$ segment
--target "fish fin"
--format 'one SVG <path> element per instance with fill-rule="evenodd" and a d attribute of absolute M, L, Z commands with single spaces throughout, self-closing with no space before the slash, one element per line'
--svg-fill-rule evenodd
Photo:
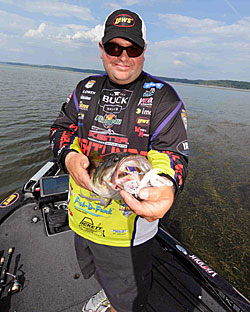
<path fill-rule="evenodd" d="M 110 206 L 110 204 L 112 200 L 113 199 L 106 199 L 105 202 L 105 207 L 103 208 L 106 208 L 109 204 Z"/>

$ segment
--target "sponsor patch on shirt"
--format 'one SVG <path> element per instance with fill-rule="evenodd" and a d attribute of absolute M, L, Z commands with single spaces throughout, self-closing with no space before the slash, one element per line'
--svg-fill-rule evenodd
<path fill-rule="evenodd" d="M 149 135 L 149 133 L 147 133 L 147 130 L 139 126 L 135 126 L 135 133 L 139 134 L 138 135 L 138 137 L 148 137 Z"/>
<path fill-rule="evenodd" d="M 89 106 L 89 105 L 82 103 L 82 101 L 80 101 L 79 105 L 79 109 L 86 110 L 88 110 Z"/>
<path fill-rule="evenodd" d="M 150 88 L 150 90 L 148 90 L 143 93 L 143 97 L 149 97 L 153 96 L 153 95 L 155 92 L 155 88 Z"/>
<path fill-rule="evenodd" d="M 162 83 L 148 82 L 149 83 L 144 83 L 143 88 L 147 89 L 154 88 L 154 87 L 158 89 L 161 89 L 162 88 L 164 84 Z"/>
<path fill-rule="evenodd" d="M 78 113 L 78 119 L 83 120 L 85 116 L 83 113 Z"/>
<path fill-rule="evenodd" d="M 81 100 L 91 100 L 91 97 L 90 96 L 82 95 L 80 97 Z"/>
<path fill-rule="evenodd" d="M 95 117 L 95 121 L 97 121 L 103 124 L 104 127 L 108 129 L 109 128 L 113 127 L 115 125 L 121 125 L 122 121 L 122 119 L 118 119 L 116 115 L 111 113 L 112 114 L 105 114 L 104 116 L 98 115 Z"/>
<path fill-rule="evenodd" d="M 142 108 L 137 108 L 136 110 L 136 114 L 149 115 L 151 115 L 151 110 L 150 109 Z"/>
<path fill-rule="evenodd" d="M 95 91 L 89 90 L 83 90 L 82 93 L 83 94 L 95 95 L 97 93 Z"/>
<path fill-rule="evenodd" d="M 85 85 L 86 88 L 89 89 L 93 87 L 96 82 L 95 80 L 89 80 Z"/>
<path fill-rule="evenodd" d="M 128 232 L 128 230 L 117 230 L 113 229 L 112 232 L 118 234 L 123 234 Z"/>
<path fill-rule="evenodd" d="M 153 102 L 153 97 L 149 97 L 147 98 L 140 98 L 138 105 L 139 106 L 144 106 L 148 107 L 152 106 Z"/>
<path fill-rule="evenodd" d="M 119 205 L 119 209 L 122 213 L 124 217 L 128 217 L 127 218 L 133 214 L 133 211 L 124 203 Z"/>
<path fill-rule="evenodd" d="M 150 122 L 150 119 L 146 117 L 139 117 L 136 119 L 136 123 L 140 126 L 145 127 L 149 126 Z"/>
<path fill-rule="evenodd" d="M 114 89 L 111 90 L 107 89 L 103 89 L 101 93 L 99 104 L 103 109 L 104 112 L 109 113 L 113 113 L 117 114 L 121 112 L 121 110 L 122 110 L 126 109 L 129 103 L 133 91 L 131 91 L 123 89 L 124 90 Z"/>
<path fill-rule="evenodd" d="M 95 225 L 92 219 L 87 217 L 86 217 L 82 219 L 82 220 L 79 224 L 79 228 L 84 231 L 100 236 L 105 237 L 104 230 L 101 224 Z"/>

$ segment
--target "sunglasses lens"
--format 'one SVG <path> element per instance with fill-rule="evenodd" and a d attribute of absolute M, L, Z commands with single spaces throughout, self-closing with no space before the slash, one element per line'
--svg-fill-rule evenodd
<path fill-rule="evenodd" d="M 143 51 L 143 48 L 142 48 L 138 46 L 133 45 L 133 46 L 128 47 L 127 52 L 129 57 L 137 57 L 141 55 Z"/>
<path fill-rule="evenodd" d="M 105 52 L 111 56 L 115 56 L 117 57 L 121 55 L 124 49 L 126 50 L 129 57 L 137 57 L 141 55 L 144 49 L 138 46 L 134 45 L 130 46 L 126 48 L 118 45 L 114 43 L 108 43 L 104 45 L 104 48 Z"/>
<path fill-rule="evenodd" d="M 110 43 L 106 43 L 108 44 L 104 45 L 104 49 L 106 53 L 112 56 L 120 56 L 122 53 L 122 48 L 118 45 Z"/>

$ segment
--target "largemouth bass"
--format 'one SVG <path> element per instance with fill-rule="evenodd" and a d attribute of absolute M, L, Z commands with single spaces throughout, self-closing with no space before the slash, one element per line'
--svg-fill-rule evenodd
<path fill-rule="evenodd" d="M 153 169 L 146 157 L 139 155 L 128 153 L 116 153 L 99 156 L 95 153 L 90 155 L 91 168 L 90 172 L 92 189 L 97 194 L 102 197 L 119 200 L 123 198 L 120 195 L 120 190 L 125 190 L 137 198 L 139 192 L 143 187 L 156 186 L 161 186 L 165 184 L 165 179 L 157 174 L 157 170 Z"/>

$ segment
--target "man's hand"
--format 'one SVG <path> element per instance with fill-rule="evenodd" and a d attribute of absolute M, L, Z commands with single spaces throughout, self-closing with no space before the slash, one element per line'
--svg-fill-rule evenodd
<path fill-rule="evenodd" d="M 91 185 L 90 182 L 90 177 L 88 173 L 88 168 L 90 164 L 88 157 L 82 154 L 74 152 L 70 152 L 66 157 L 65 160 L 65 164 L 68 171 L 71 176 L 76 183 L 77 185 L 90 191 L 92 191 Z"/>
<path fill-rule="evenodd" d="M 132 195 L 127 192 L 123 190 L 120 193 L 123 198 L 125 202 L 129 207 L 132 210 L 138 215 L 145 218 L 149 222 L 154 221 L 163 217 L 173 204 L 174 200 L 174 191 L 175 191 L 173 186 L 164 185 L 159 187 L 150 187 L 144 188 L 140 190 L 139 195 L 140 199 L 144 199 L 141 201 L 135 199 Z"/>

